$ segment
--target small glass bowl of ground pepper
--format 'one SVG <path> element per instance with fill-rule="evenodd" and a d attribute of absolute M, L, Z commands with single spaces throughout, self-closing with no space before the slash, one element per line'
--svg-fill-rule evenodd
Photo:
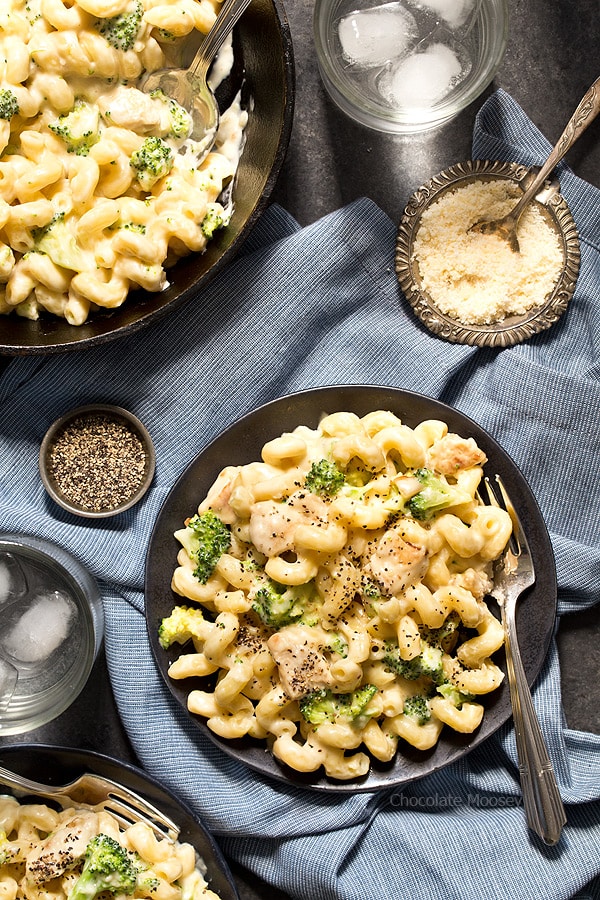
<path fill-rule="evenodd" d="M 140 500 L 149 487 L 154 474 L 155 454 L 151 438 L 145 426 L 127 410 L 114 405 L 94 404 L 76 408 L 56 420 L 47 432 L 41 444 L 39 462 L 41 478 L 48 493 L 56 503 L 73 514 L 90 518 L 99 518 L 113 516 L 130 508 Z"/>

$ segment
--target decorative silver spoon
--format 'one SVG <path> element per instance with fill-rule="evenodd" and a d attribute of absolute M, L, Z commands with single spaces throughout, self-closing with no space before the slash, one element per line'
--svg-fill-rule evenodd
<path fill-rule="evenodd" d="M 219 125 L 220 115 L 219 108 L 214 94 L 208 83 L 207 75 L 211 65 L 224 42 L 250 4 L 251 0 L 223 0 L 221 8 L 211 29 L 205 37 L 189 67 L 185 69 L 162 69 L 149 74 L 141 84 L 141 89 L 148 93 L 159 90 L 175 101 L 191 114 L 193 124 L 191 137 L 200 143 L 199 151 L 201 155 L 207 153 L 212 145 Z"/>
<path fill-rule="evenodd" d="M 506 241 L 514 252 L 519 252 L 519 244 L 517 236 L 517 226 L 524 209 L 537 194 L 549 174 L 599 113 L 600 109 L 600 78 L 598 78 L 586 92 L 569 121 L 557 143 L 536 176 L 510 213 L 499 219 L 488 221 L 483 220 L 475 223 L 468 230 L 485 234 L 494 234 Z"/>

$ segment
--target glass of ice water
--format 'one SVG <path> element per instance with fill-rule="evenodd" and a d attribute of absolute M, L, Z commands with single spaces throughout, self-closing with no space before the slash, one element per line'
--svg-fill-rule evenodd
<path fill-rule="evenodd" d="M 316 0 L 314 11 L 314 35 L 320 73 L 327 91 L 340 108 L 357 121 L 376 130 L 395 133 L 421 132 L 440 125 L 454 117 L 479 96 L 492 80 L 502 60 L 508 36 L 508 0 L 393 0 L 381 4 L 373 0 Z"/>
<path fill-rule="evenodd" d="M 58 546 L 31 536 L 0 535 L 0 736 L 19 734 L 30 731 L 54 719 L 74 701 L 87 681 L 101 644 L 104 628 L 102 601 L 95 581 L 76 559 Z"/>

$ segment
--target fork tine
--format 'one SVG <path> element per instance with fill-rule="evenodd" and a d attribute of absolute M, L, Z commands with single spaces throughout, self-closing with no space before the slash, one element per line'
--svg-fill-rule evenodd
<path fill-rule="evenodd" d="M 488 504 L 494 506 L 498 507 L 499 503 L 488 476 L 486 476 L 483 483 L 486 489 L 487 496 L 487 500 Z M 480 495 L 480 500 L 481 498 L 483 503 L 487 502 Z"/>
<path fill-rule="evenodd" d="M 485 477 L 485 485 L 488 497 L 489 504 L 505 510 L 510 517 L 512 524 L 512 532 L 509 541 L 512 546 L 514 556 L 518 558 L 524 552 L 530 555 L 529 546 L 518 515 L 510 498 L 500 475 L 496 473 L 494 479 L 497 485 L 497 490 L 495 490 L 489 477 Z"/>
<path fill-rule="evenodd" d="M 125 829 L 138 822 L 142 822 L 151 828 L 158 838 L 167 838 L 174 841 L 178 839 L 179 831 L 174 823 L 170 822 L 164 814 L 154 810 L 152 806 L 144 801 L 143 807 L 130 804 L 122 797 L 116 797 L 112 794 L 99 805 L 114 817 L 121 827 Z"/>
<path fill-rule="evenodd" d="M 75 780 L 72 784 L 65 787 L 75 800 L 94 803 L 110 812 L 127 826 L 137 821 L 146 822 L 159 836 L 177 840 L 179 830 L 172 820 L 138 793 L 111 779 L 87 773 Z"/>
<path fill-rule="evenodd" d="M 525 552 L 530 555 L 529 545 L 519 517 L 510 498 L 502 480 L 500 476 L 496 474 L 495 478 L 502 496 L 504 503 L 504 507 L 508 513 L 513 524 L 513 533 L 519 549 L 519 553 Z"/>

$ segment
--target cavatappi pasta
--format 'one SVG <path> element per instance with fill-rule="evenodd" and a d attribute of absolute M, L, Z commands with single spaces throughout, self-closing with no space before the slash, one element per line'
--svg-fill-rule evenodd
<path fill-rule="evenodd" d="M 435 746 L 444 726 L 466 734 L 477 730 L 484 712 L 480 697 L 498 688 L 504 675 L 491 656 L 503 645 L 503 628 L 484 601 L 491 588 L 493 561 L 501 555 L 511 534 L 511 518 L 499 507 L 484 505 L 477 493 L 486 457 L 474 440 L 450 432 L 445 422 L 427 419 L 412 429 L 391 412 L 379 410 L 361 417 L 344 411 L 324 416 L 317 429 L 300 426 L 263 445 L 261 461 L 223 469 L 195 514 L 175 536 L 181 544 L 172 589 L 184 599 L 160 625 L 159 638 L 163 648 L 192 641 L 168 667 L 171 679 L 212 675 L 215 687 L 189 691 L 188 710 L 207 719 L 208 727 L 223 738 L 265 738 L 275 757 L 301 773 L 323 769 L 331 779 L 350 779 L 367 774 L 371 757 L 389 762 L 405 742 L 423 751 Z"/>
<path fill-rule="evenodd" d="M 87 855 L 114 854 L 114 842 L 125 851 L 123 864 L 120 858 L 108 866 L 119 874 L 108 890 L 95 892 L 100 898 L 128 896 L 136 900 L 219 900 L 218 895 L 210 890 L 205 879 L 206 867 L 191 844 L 156 838 L 154 832 L 145 824 L 137 823 L 123 829 L 109 813 L 73 808 L 57 811 L 46 804 L 20 803 L 14 796 L 0 795 L 0 900 L 67 900 L 73 898 L 93 900 L 94 894 L 91 883 L 83 881 Z M 107 872 L 106 881 L 111 882 Z"/>
<path fill-rule="evenodd" d="M 191 139 L 191 116 L 164 93 L 146 94 L 138 88 L 145 73 L 181 64 L 182 47 L 195 35 L 207 33 L 219 12 L 220 0 L 4 0 L 0 12 L 0 312 L 36 319 L 43 310 L 80 326 L 94 310 L 119 308 L 133 288 L 157 292 L 168 286 L 166 271 L 181 255 L 203 250 L 216 228 L 227 224 L 232 210 L 218 202 L 223 188 L 234 176 L 242 149 L 247 114 L 241 108 L 239 96 L 224 114 L 211 152 L 199 163 L 199 143 Z M 231 43 L 222 51 L 231 57 Z"/>

